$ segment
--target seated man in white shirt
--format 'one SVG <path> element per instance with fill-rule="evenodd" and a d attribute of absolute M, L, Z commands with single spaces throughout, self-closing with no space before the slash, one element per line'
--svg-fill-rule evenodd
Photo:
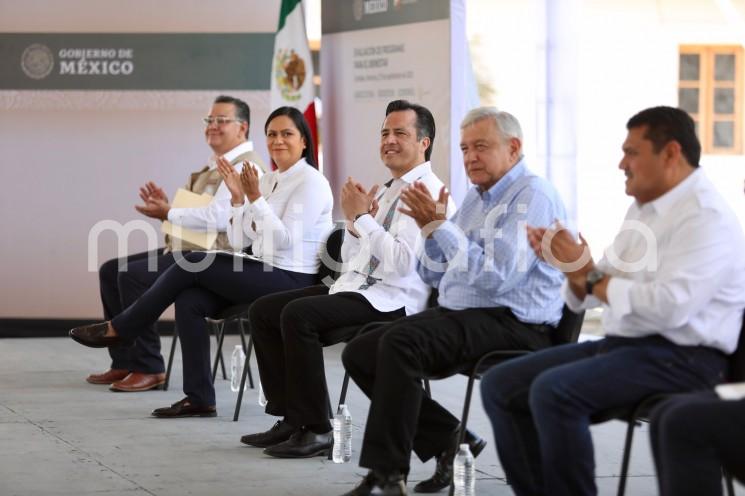
<path fill-rule="evenodd" d="M 352 337 L 358 328 L 371 321 L 389 321 L 424 310 L 430 291 L 416 273 L 415 242 L 420 230 L 413 219 L 399 212 L 399 195 L 404 187 L 417 181 L 423 183 L 435 199 L 444 185 L 432 170 L 430 159 L 435 133 L 435 120 L 427 108 L 398 99 L 388 105 L 380 136 L 380 156 L 393 178 L 379 189 L 377 185 L 368 190 L 350 178 L 341 191 L 341 206 L 347 221 L 347 230 L 342 247 L 343 273 L 330 288 L 322 285 L 265 296 L 255 301 L 248 311 L 262 385 L 267 399 L 266 413 L 282 418 L 269 431 L 242 436 L 241 441 L 246 444 L 265 448 L 264 453 L 275 457 L 300 458 L 324 454 L 332 445 L 322 347 L 331 339 L 334 343 Z M 455 211 L 451 201 L 448 205 L 448 215 Z M 345 336 L 338 332 L 343 328 L 348 329 Z"/>
<path fill-rule="evenodd" d="M 590 416 L 608 408 L 630 405 L 653 393 L 671 393 L 708 389 L 725 378 L 727 356 L 736 348 L 745 302 L 745 243 L 739 221 L 698 166 L 701 150 L 692 119 L 680 109 L 657 107 L 642 111 L 629 119 L 620 168 L 626 175 L 626 193 L 635 199 L 613 244 L 596 265 L 583 238 L 579 243 L 563 228 L 528 228 L 528 238 L 536 254 L 566 273 L 563 291 L 567 305 L 574 310 L 602 306 L 605 339 L 547 349 L 506 363 L 491 370 L 481 382 L 482 400 L 493 426 L 499 457 L 514 492 L 519 495 L 583 496 L 596 494 Z"/>
<path fill-rule="evenodd" d="M 143 204 L 135 207 L 137 211 L 151 218 L 169 221 L 175 225 L 198 231 L 214 230 L 218 232 L 215 248 L 229 248 L 226 231 L 231 211 L 229 194 L 216 167 L 216 158 L 223 156 L 240 171 L 243 161 L 250 161 L 263 170 L 263 163 L 248 140 L 250 121 L 250 108 L 242 100 L 228 96 L 217 96 L 208 116 L 204 118 L 206 142 L 214 152 L 208 163 L 202 170 L 191 174 L 185 188 L 195 193 L 213 195 L 213 199 L 206 207 L 192 208 L 172 208 L 163 190 L 151 181 L 147 183 L 139 190 Z M 174 263 L 181 252 L 203 249 L 176 238 L 166 237 L 166 247 L 104 262 L 99 271 L 100 289 L 105 319 L 110 320 L 135 301 L 151 286 L 161 273 Z M 133 347 L 108 348 L 113 362 L 106 372 L 88 375 L 87 382 L 94 384 L 111 384 L 110 389 L 119 392 L 144 391 L 160 387 L 165 382 L 164 363 L 160 350 L 160 339 L 152 325 L 143 335 L 137 338 Z"/>

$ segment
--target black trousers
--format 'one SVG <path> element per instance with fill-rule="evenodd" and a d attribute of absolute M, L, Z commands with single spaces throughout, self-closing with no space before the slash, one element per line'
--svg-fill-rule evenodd
<path fill-rule="evenodd" d="M 354 335 L 361 326 L 374 321 L 390 321 L 405 315 L 403 308 L 390 312 L 377 311 L 360 293 L 348 292 L 329 295 L 327 286 L 319 285 L 307 288 L 268 295 L 256 300 L 249 310 L 249 316 L 261 381 L 267 399 L 266 414 L 284 417 L 286 421 L 295 426 L 310 425 L 327 431 L 331 429 L 327 404 L 328 393 L 325 375 L 322 347 L 344 341 Z"/>
<path fill-rule="evenodd" d="M 136 301 L 175 260 L 173 253 L 163 254 L 163 248 L 157 250 L 139 253 L 123 258 L 112 259 L 104 263 L 99 270 L 100 292 L 105 319 L 110 320 L 121 313 L 127 307 Z M 161 352 L 160 338 L 152 324 L 144 327 L 132 347 L 108 348 L 112 361 L 111 368 L 151 374 L 165 372 L 164 362 Z M 153 270 L 149 270 L 149 262 L 152 258 L 154 265 Z M 121 271 L 119 263 L 125 263 Z"/>
<path fill-rule="evenodd" d="M 702 393 L 677 395 L 666 401 L 653 411 L 650 430 L 650 437 L 662 496 L 689 496 L 707 495 L 716 496 L 722 494 L 722 465 L 739 481 L 745 481 L 745 400 L 731 401 L 720 400 L 713 392 Z"/>
<path fill-rule="evenodd" d="M 443 452 L 448 446 L 452 435 L 460 421 L 438 403 L 424 394 L 420 381 L 427 377 L 457 373 L 464 364 L 475 360 L 488 351 L 500 349 L 522 349 L 535 350 L 550 346 L 550 326 L 526 324 L 518 320 L 508 308 L 478 308 L 452 311 L 438 306 L 418 314 L 403 318 L 358 337 L 348 344 L 342 355 L 344 366 L 356 383 L 371 400 L 360 460 L 360 466 L 380 470 L 408 470 L 412 448 L 423 462 Z"/>
<path fill-rule="evenodd" d="M 226 255 L 200 252 L 190 252 L 184 256 L 185 263 L 175 263 L 161 275 L 151 287 L 133 304 L 112 319 L 113 326 L 122 337 L 132 339 L 138 337 L 147 326 L 152 324 L 170 304 L 175 303 L 175 314 L 182 351 L 184 392 L 193 404 L 210 406 L 215 405 L 215 393 L 211 375 L 210 360 L 210 342 L 204 317 L 214 316 L 221 310 L 229 306 L 241 303 L 249 304 L 263 295 L 310 285 L 315 282 L 316 275 L 293 272 L 271 267 L 258 262 Z"/>

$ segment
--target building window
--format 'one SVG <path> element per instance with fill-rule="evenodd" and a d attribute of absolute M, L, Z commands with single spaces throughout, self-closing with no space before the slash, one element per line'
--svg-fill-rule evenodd
<path fill-rule="evenodd" d="M 739 46 L 680 46 L 679 58 L 678 106 L 690 114 L 696 123 L 697 131 L 704 153 L 715 154 L 742 154 L 743 138 L 743 49 Z"/>

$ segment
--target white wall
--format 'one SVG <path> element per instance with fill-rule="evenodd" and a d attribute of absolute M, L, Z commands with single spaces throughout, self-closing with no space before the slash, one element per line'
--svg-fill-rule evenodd
<path fill-rule="evenodd" d="M 621 145 L 626 135 L 625 123 L 637 110 L 656 105 L 677 105 L 678 45 L 683 44 L 745 44 L 745 0 L 576 0 L 577 50 L 577 75 L 556 70 L 552 77 L 576 81 L 577 108 L 567 118 L 576 118 L 577 164 L 566 164 L 565 175 L 577 174 L 577 226 L 587 239 L 596 255 L 611 242 L 631 201 L 624 193 L 624 177 L 617 167 L 621 154 Z M 522 123 L 525 134 L 524 147 L 529 164 L 537 173 L 546 175 L 546 109 L 552 102 L 546 88 L 557 81 L 547 81 L 546 56 L 550 48 L 545 17 L 547 0 L 516 2 L 508 0 L 468 0 L 468 37 L 479 42 L 472 45 L 474 65 L 484 73 L 496 92 L 491 101 L 484 102 L 514 113 Z M 705 155 L 700 163 L 745 225 L 745 199 L 743 192 L 745 157 Z M 548 133 L 562 132 L 560 114 Z M 721 5 L 730 5 L 732 9 L 724 12 Z"/>
<path fill-rule="evenodd" d="M 634 0 L 583 0 L 580 49 L 578 160 L 578 224 L 596 254 L 610 243 L 630 202 L 630 198 L 624 195 L 623 174 L 617 168 L 621 155 L 620 147 L 626 135 L 625 122 L 635 113 L 644 108 L 657 105 L 677 106 L 678 46 L 682 44 L 732 44 L 742 41 L 742 34 L 731 19 L 722 14 L 716 2 L 706 0 L 664 1 Z M 745 227 L 745 200 L 743 196 L 743 179 L 745 175 L 745 157 L 704 155 L 701 161 L 702 167 L 731 205 Z"/>
<path fill-rule="evenodd" d="M 186 182 L 189 173 L 202 167 L 212 151 L 205 144 L 200 119 L 209 109 L 212 100 L 219 92 L 44 92 L 0 91 L 0 183 L 4 188 L 0 200 L 0 261 L 0 317 L 63 318 L 100 318 L 97 273 L 86 271 L 88 230 L 99 220 L 112 219 L 121 222 L 144 218 L 134 211 L 139 185 L 152 178 L 171 193 Z M 192 0 L 135 1 L 95 0 L 28 0 L 23 2 L 0 0 L 0 32 L 273 32 L 276 28 L 279 0 L 219 0 L 207 2 Z M 225 92 L 246 99 L 253 110 L 251 135 L 259 152 L 266 156 L 262 126 L 268 114 L 268 92 Z M 104 234 L 100 240 L 100 262 L 115 254 L 115 237 Z M 131 238 L 130 253 L 145 248 L 143 236 Z"/>
<path fill-rule="evenodd" d="M 512 0 L 467 0 L 466 9 L 468 37 L 478 42 L 471 45 L 474 66 L 480 67 L 496 92 L 491 100 L 482 101 L 482 105 L 493 105 L 516 116 L 520 122 L 524 132 L 524 152 L 530 167 L 538 174 L 545 175 L 545 138 L 544 131 L 545 121 L 542 112 L 545 94 L 544 54 L 545 28 L 542 1 L 530 0 L 516 2 Z"/>

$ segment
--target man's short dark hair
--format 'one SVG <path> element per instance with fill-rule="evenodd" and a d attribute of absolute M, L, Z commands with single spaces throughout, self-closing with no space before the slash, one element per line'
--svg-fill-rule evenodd
<path fill-rule="evenodd" d="M 250 129 L 250 109 L 247 103 L 240 99 L 225 95 L 220 95 L 214 100 L 214 104 L 224 103 L 228 103 L 233 105 L 235 109 L 235 115 L 236 119 L 246 122 Z M 248 139 L 248 127 L 245 134 L 245 138 Z"/>
<path fill-rule="evenodd" d="M 701 153 L 701 146 L 696 134 L 694 121 L 684 110 L 665 106 L 659 106 L 643 110 L 630 118 L 626 125 L 627 130 L 647 126 L 644 138 L 652 142 L 654 152 L 659 153 L 664 146 L 671 141 L 676 141 L 681 147 L 682 154 L 691 166 L 698 167 Z"/>
<path fill-rule="evenodd" d="M 403 100 L 394 100 L 389 103 L 386 109 L 386 118 L 391 112 L 413 110 L 416 114 L 416 118 L 417 140 L 421 141 L 424 137 L 428 137 L 430 141 L 429 147 L 425 151 L 425 160 L 429 161 L 431 156 L 433 146 L 435 137 L 435 123 L 433 115 L 426 107 Z"/>

